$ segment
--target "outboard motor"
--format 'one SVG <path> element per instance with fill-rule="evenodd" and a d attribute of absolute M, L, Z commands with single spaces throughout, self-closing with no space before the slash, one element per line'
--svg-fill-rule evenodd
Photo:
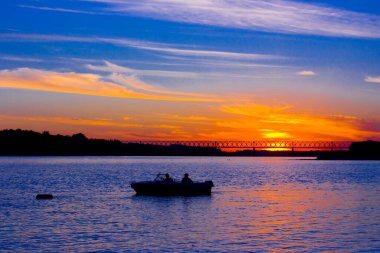
<path fill-rule="evenodd" d="M 205 183 L 212 187 L 214 187 L 214 185 L 212 181 L 210 180 L 206 181 L 205 182 Z"/>

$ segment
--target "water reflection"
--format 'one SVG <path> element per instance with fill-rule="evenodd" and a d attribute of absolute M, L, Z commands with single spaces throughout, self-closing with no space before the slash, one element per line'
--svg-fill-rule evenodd
<path fill-rule="evenodd" d="M 339 250 L 348 249 L 356 251 L 363 250 L 369 246 L 364 240 L 359 242 L 357 236 L 365 237 L 374 239 L 380 230 L 378 224 L 373 223 L 373 219 L 379 220 L 380 216 L 375 210 L 379 203 L 372 202 L 378 197 L 373 196 L 365 199 L 358 196 L 368 195 L 367 190 L 354 188 L 343 185 L 344 191 L 332 189 L 332 185 L 324 185 L 319 189 L 308 188 L 301 184 L 284 184 L 273 186 L 262 186 L 251 189 L 245 189 L 233 188 L 225 189 L 229 197 L 223 197 L 214 203 L 223 209 L 216 217 L 216 223 L 223 224 L 224 234 L 230 236 L 229 241 L 238 243 L 241 235 L 245 235 L 244 240 L 259 240 L 269 248 L 306 251 L 317 250 Z M 371 218 L 363 217 L 363 208 L 373 207 L 372 211 L 366 211 Z M 357 224 L 368 223 L 374 226 L 362 227 Z"/>
<path fill-rule="evenodd" d="M 367 251 L 380 251 L 380 215 L 380 163 L 348 163 L 259 159 L 255 160 L 244 158 L 240 159 L 189 158 L 167 159 L 95 158 L 96 163 L 89 158 L 84 161 L 78 158 L 44 160 L 33 163 L 32 159 L 23 162 L 17 161 L 11 166 L 11 158 L 7 158 L 6 162 L 0 164 L 0 221 L 0 251 L 37 252 L 87 252 L 91 251 L 132 252 L 160 251 L 177 252 L 266 252 Z M 128 183 L 132 180 L 148 179 L 146 175 L 154 175 L 156 166 L 160 166 L 174 175 L 182 175 L 184 171 L 190 172 L 193 178 L 212 178 L 216 184 L 212 196 L 186 197 L 161 197 L 135 196 Z M 34 192 L 53 192 L 55 197 L 52 201 L 36 201 Z"/>

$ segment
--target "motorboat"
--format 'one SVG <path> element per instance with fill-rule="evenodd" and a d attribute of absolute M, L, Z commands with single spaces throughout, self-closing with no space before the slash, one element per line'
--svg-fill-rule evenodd
<path fill-rule="evenodd" d="M 198 182 L 181 182 L 174 179 L 165 178 L 165 175 L 159 173 L 153 181 L 132 182 L 131 186 L 135 191 L 137 195 L 160 196 L 190 196 L 207 195 L 211 195 L 211 188 L 215 186 L 212 181 Z"/>

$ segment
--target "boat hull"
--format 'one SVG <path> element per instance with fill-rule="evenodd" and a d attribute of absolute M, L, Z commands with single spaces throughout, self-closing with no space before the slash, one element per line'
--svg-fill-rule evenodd
<path fill-rule="evenodd" d="M 147 182 L 139 182 L 131 183 L 131 186 L 135 191 L 137 195 L 158 196 L 189 196 L 210 195 L 211 193 L 211 189 L 214 185 L 212 181 L 207 181 L 203 183 L 181 183 L 175 182 L 149 181 Z"/>

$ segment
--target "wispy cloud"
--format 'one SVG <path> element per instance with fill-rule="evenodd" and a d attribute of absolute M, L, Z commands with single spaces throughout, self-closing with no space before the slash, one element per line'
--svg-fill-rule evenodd
<path fill-rule="evenodd" d="M 143 41 L 127 39 L 123 38 L 114 38 L 96 37 L 95 41 L 107 43 L 119 46 L 123 46 L 164 53 L 168 54 L 185 56 L 198 57 L 206 57 L 217 58 L 234 59 L 255 60 L 278 59 L 283 59 L 284 57 L 273 55 L 257 54 L 247 53 L 233 52 L 223 51 L 209 50 L 191 49 L 187 48 L 183 45 L 179 45 L 163 43 L 159 43 L 147 41 Z"/>
<path fill-rule="evenodd" d="M 167 120 L 177 122 L 194 124 L 209 124 L 212 122 L 216 121 L 216 118 L 210 117 L 190 115 L 186 115 L 170 114 L 158 113 L 157 115 L 160 119 L 161 120 Z"/>
<path fill-rule="evenodd" d="M 188 64 L 200 66 L 210 66 L 224 68 L 229 68 L 227 69 L 236 68 L 240 69 L 243 68 L 282 68 L 287 67 L 285 68 L 290 68 L 291 66 L 280 65 L 270 64 L 263 64 L 254 62 L 240 61 L 235 61 L 219 59 L 197 59 L 181 57 L 169 56 L 164 56 L 162 57 L 171 60 L 176 61 L 178 65 L 186 65 Z"/>
<path fill-rule="evenodd" d="M 181 101 L 217 101 L 216 97 L 203 94 L 176 91 L 163 89 L 146 84 L 136 78 L 115 73 L 108 76 L 104 76 L 87 73 L 63 72 L 64 73 L 43 70 L 24 68 L 12 70 L 0 70 L 0 88 L 11 88 L 26 89 L 55 92 L 97 96 L 113 97 L 118 98 L 130 98 L 156 100 Z"/>
<path fill-rule="evenodd" d="M 317 75 L 317 73 L 313 71 L 308 70 L 304 70 L 296 73 L 297 75 L 306 76 L 313 76 Z"/>
<path fill-rule="evenodd" d="M 76 125 L 95 126 L 116 127 L 141 127 L 141 125 L 139 124 L 125 123 L 121 122 L 116 122 L 106 119 L 88 119 L 78 118 L 56 117 L 43 117 L 39 116 L 37 117 L 26 117 L 27 120 L 34 121 L 41 121 L 53 123 L 64 124 Z"/>
<path fill-rule="evenodd" d="M 165 77 L 187 79 L 191 78 L 193 79 L 216 78 L 224 78 L 222 77 L 229 78 L 261 78 L 250 74 L 234 73 L 202 71 L 202 72 L 179 71 L 171 70 L 163 70 L 141 69 L 134 69 L 127 67 L 117 65 L 108 61 L 104 61 L 104 65 L 96 65 L 88 64 L 87 68 L 91 70 L 103 72 L 120 73 L 124 74 L 128 76 L 144 76 Z M 239 71 L 240 69 L 240 73 L 242 69 L 240 66 Z M 271 79 L 276 77 L 270 76 Z M 269 79 L 269 76 L 264 77 Z"/>
<path fill-rule="evenodd" d="M 62 35 L 42 34 L 33 34 L 13 33 L 4 33 L 0 34 L 0 41 L 25 42 L 86 42 L 91 43 L 96 42 L 96 37 L 91 37 L 69 36 Z"/>
<path fill-rule="evenodd" d="M 275 107 L 271 106 L 255 104 L 251 104 L 247 105 L 243 105 L 227 106 L 223 106 L 221 109 L 222 112 L 233 114 L 248 116 L 261 115 L 263 115 L 276 114 L 287 110 L 291 107 L 287 106 Z"/>
<path fill-rule="evenodd" d="M 97 13 L 89 11 L 77 10 L 73 9 L 59 8 L 54 8 L 42 6 L 23 5 L 22 5 L 18 5 L 19 7 L 24 8 L 34 9 L 38 10 L 49 11 L 64 12 L 69 13 L 86 14 L 100 14 L 98 13 Z"/>
<path fill-rule="evenodd" d="M 203 100 L 207 101 L 212 99 L 211 98 L 201 94 L 197 93 L 183 92 L 165 89 L 146 84 L 137 78 L 132 76 L 126 76 L 119 73 L 113 73 L 106 78 L 113 82 L 129 88 L 130 89 L 136 90 L 136 92 L 143 92 L 147 94 L 151 93 L 169 96 L 179 96 L 175 98 L 178 100 L 185 99 L 189 99 L 190 101 L 194 99 L 194 101 L 198 100 L 202 101 Z"/>
<path fill-rule="evenodd" d="M 92 64 L 87 65 L 88 68 L 92 70 L 99 71 L 117 73 L 123 73 L 129 75 L 139 75 L 152 76 L 167 77 L 188 78 L 196 78 L 200 76 L 196 73 L 192 72 L 181 71 L 177 71 L 155 70 L 142 70 L 134 69 L 114 64 L 108 61 L 104 61 L 104 65 L 90 65 Z"/>
<path fill-rule="evenodd" d="M 322 4 L 303 3 L 299 1 L 289 0 L 242 0 L 238 1 L 220 0 L 205 0 L 189 1 L 167 0 L 147 0 L 131 1 L 109 0 L 82 0 L 107 4 L 104 10 L 131 15 L 171 21 L 226 27 L 238 28 L 262 31 L 296 34 L 305 34 L 329 36 L 350 37 L 380 38 L 380 31 L 378 28 L 380 21 L 380 16 L 339 9 Z"/>
<path fill-rule="evenodd" d="M 372 77 L 369 76 L 365 78 L 366 83 L 367 82 L 374 83 L 380 83 L 380 76 Z"/>
<path fill-rule="evenodd" d="M 0 56 L 0 59 L 5 61 L 9 61 L 26 62 L 44 62 L 45 60 L 37 58 L 28 57 L 12 56 L 8 56 L 4 55 L 6 56 Z"/>
<path fill-rule="evenodd" d="M 105 77 L 115 83 L 140 91 L 153 93 L 160 94 L 172 95 L 187 96 L 202 97 L 203 95 L 195 93 L 175 91 L 157 87 L 147 84 L 142 81 L 138 79 L 137 75 L 145 75 L 162 76 L 169 77 L 167 76 L 182 77 L 193 77 L 191 72 L 164 71 L 156 70 L 137 70 L 122 66 L 111 63 L 112 62 L 104 61 L 105 65 L 97 66 L 91 65 L 87 65 L 88 68 L 92 70 L 110 72 L 111 74 Z"/>
<path fill-rule="evenodd" d="M 0 35 L 0 41 L 10 41 L 41 42 L 69 42 L 102 43 L 111 44 L 117 46 L 135 48 L 145 50 L 158 52 L 173 55 L 178 55 L 190 57 L 204 57 L 225 59 L 246 60 L 257 60 L 280 59 L 284 59 L 284 57 L 273 55 L 258 54 L 222 51 L 193 49 L 180 45 L 137 40 L 122 38 L 96 37 L 96 36 L 91 37 L 58 35 L 40 34 L 29 34 L 5 33 Z"/>

